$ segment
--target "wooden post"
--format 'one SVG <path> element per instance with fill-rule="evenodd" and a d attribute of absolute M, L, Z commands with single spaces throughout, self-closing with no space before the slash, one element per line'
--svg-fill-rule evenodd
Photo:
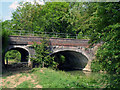
<path fill-rule="evenodd" d="M 8 66 L 8 57 L 6 57 L 6 63 Z"/>

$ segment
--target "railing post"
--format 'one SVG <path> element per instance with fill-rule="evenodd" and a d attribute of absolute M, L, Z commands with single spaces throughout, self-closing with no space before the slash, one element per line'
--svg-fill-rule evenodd
<path fill-rule="evenodd" d="M 77 38 L 77 33 L 76 35 L 76 40 Z"/>
<path fill-rule="evenodd" d="M 20 37 L 21 35 L 21 29 L 20 31 Z"/>
<path fill-rule="evenodd" d="M 33 32 L 33 37 L 34 35 L 34 30 Z"/>
<path fill-rule="evenodd" d="M 45 38 L 46 36 L 46 31 L 45 33 Z"/>
<path fill-rule="evenodd" d="M 68 39 L 68 35 L 67 33 L 67 37 Z"/>
<path fill-rule="evenodd" d="M 56 36 L 57 38 L 57 34 L 56 32 Z"/>

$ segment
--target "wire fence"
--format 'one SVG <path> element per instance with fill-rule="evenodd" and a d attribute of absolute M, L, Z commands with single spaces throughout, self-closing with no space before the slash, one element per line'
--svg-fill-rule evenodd
<path fill-rule="evenodd" d="M 51 32 L 46 32 L 34 31 L 20 30 L 10 30 L 10 35 L 14 35 L 25 36 L 37 36 L 44 37 L 42 36 L 46 37 L 50 37 L 63 38 L 75 38 L 73 39 L 77 38 L 76 39 L 78 38 L 78 34 L 74 35 L 76 34 L 72 35 L 74 34 L 63 33 Z"/>

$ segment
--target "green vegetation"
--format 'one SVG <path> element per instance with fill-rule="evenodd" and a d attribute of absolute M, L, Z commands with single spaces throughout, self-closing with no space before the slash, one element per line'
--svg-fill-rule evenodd
<path fill-rule="evenodd" d="M 106 79 L 110 77 L 103 74 L 96 74 L 93 76 L 94 75 L 87 76 L 83 75 L 85 76 L 78 75 L 74 76 L 75 75 L 69 75 L 71 74 L 61 71 L 55 71 L 50 69 L 42 68 L 44 69 L 40 69 L 44 71 L 40 72 L 38 68 L 37 71 L 33 72 L 37 77 L 37 80 L 40 82 L 38 83 L 44 87 L 42 88 L 106 88 L 109 81 L 110 80 L 106 81 L 108 80 Z"/>
<path fill-rule="evenodd" d="M 0 19 L 0 24 L 2 27 L 2 37 L 0 33 L 0 35 L 2 38 L 2 63 L 3 63 L 2 67 L 5 68 L 4 61 L 4 55 L 6 47 L 7 47 L 9 38 L 7 37 L 11 34 L 10 33 L 8 30 L 9 26 L 8 28 L 9 24 L 9 22 L 7 21 L 2 22 Z"/>
<path fill-rule="evenodd" d="M 58 32 L 58 33 L 62 32 L 63 33 L 67 33 L 72 32 L 72 31 L 71 27 L 68 28 L 69 23 L 68 22 L 61 18 L 64 17 L 66 13 L 68 13 L 70 6 L 69 8 L 69 3 L 63 3 L 61 2 L 57 3 L 59 2 L 47 3 L 46 1 L 46 5 L 41 5 L 35 4 L 37 5 L 33 5 L 30 3 L 24 3 L 26 4 L 20 3 L 21 6 L 24 6 L 22 7 L 18 7 L 16 11 L 13 14 L 13 18 L 11 23 L 15 25 L 12 28 L 12 30 L 24 30 L 31 32 L 35 31 L 44 32 Z"/>
<path fill-rule="evenodd" d="M 15 50 L 12 50 L 8 51 L 5 55 L 5 60 L 8 60 L 8 63 L 12 63 L 13 61 L 13 63 L 18 62 L 20 62 L 21 58 L 21 55 L 19 51 Z"/>
<path fill-rule="evenodd" d="M 91 4 L 93 5 L 89 7 L 92 9 L 92 7 L 94 11 L 92 13 L 89 19 L 89 21 L 86 21 L 86 25 L 89 27 L 85 27 L 85 25 L 83 30 L 86 32 L 87 35 L 91 35 L 90 39 L 90 43 L 93 44 L 95 44 L 99 42 L 103 42 L 102 46 L 98 49 L 96 56 L 96 57 L 99 62 L 100 65 L 101 63 L 102 69 L 103 69 L 110 73 L 112 73 L 119 74 L 120 72 L 120 61 L 119 63 L 120 55 L 120 49 L 119 45 L 120 41 L 120 29 L 119 31 L 120 27 L 120 20 L 117 18 L 120 18 L 120 14 L 119 10 L 120 6 L 119 3 L 94 3 L 92 4 L 91 2 L 90 6 Z"/>
<path fill-rule="evenodd" d="M 7 24 L 8 26 L 8 21 L 3 21 L 5 22 L 0 22 L 2 25 L 2 54 L 4 52 L 6 47 L 7 47 L 8 43 L 8 39 L 10 39 L 8 37 L 10 32 L 8 30 L 6 26 Z"/>
<path fill-rule="evenodd" d="M 6 20 L 7 21 L 2 22 L 2 44 L 3 46 L 2 51 L 3 53 L 7 45 L 9 32 L 11 29 L 14 33 L 15 30 L 25 30 L 24 34 L 25 33 L 30 32 L 28 33 L 35 32 L 37 33 L 35 34 L 39 34 L 38 31 L 41 32 L 49 32 L 66 33 L 66 35 L 60 36 L 61 37 L 72 37 L 67 35 L 68 34 L 76 35 L 77 33 L 77 38 L 82 39 L 80 38 L 85 39 L 85 38 L 90 40 L 89 42 L 92 48 L 94 44 L 101 43 L 102 43 L 102 45 L 98 50 L 96 55 L 96 59 L 92 62 L 92 67 L 93 71 L 99 71 L 101 70 L 106 71 L 109 73 L 116 74 L 117 76 L 111 76 L 111 80 L 110 87 L 116 87 L 120 85 L 120 78 L 119 80 L 118 76 L 120 74 L 120 24 L 120 19 L 119 21 L 120 15 L 120 2 L 116 3 L 117 2 L 109 2 L 95 3 L 87 2 L 81 3 L 75 2 L 77 3 L 71 2 L 59 2 L 61 3 L 55 2 L 51 2 L 53 3 L 46 2 L 45 5 L 38 5 L 37 3 L 33 5 L 30 3 L 20 3 L 20 5 L 13 14 L 12 18 L 10 21 Z M 34 47 L 36 51 L 36 58 L 32 60 L 43 65 L 40 67 L 48 66 L 48 64 L 54 66 L 52 67 L 56 67 L 58 64 L 54 62 L 53 57 L 52 59 L 49 55 L 48 56 L 49 52 L 46 48 L 45 43 L 44 43 L 40 45 L 34 44 L 33 48 Z M 83 83 L 79 85 L 81 86 L 82 85 L 87 88 Z M 60 58 L 64 61 L 64 56 Z M 65 79 L 65 82 L 67 82 L 67 79 Z M 73 81 L 69 81 L 70 84 Z M 56 85 L 53 86 L 57 87 Z M 77 88 L 77 83 L 76 86 Z"/>
<path fill-rule="evenodd" d="M 31 58 L 31 59 L 33 62 L 35 64 L 39 67 L 49 67 L 47 66 L 51 67 L 56 68 L 57 64 L 54 60 L 54 57 L 52 57 L 49 55 L 51 51 L 49 49 L 48 43 L 49 44 L 48 40 L 43 38 L 43 40 L 41 40 L 41 44 L 39 45 L 35 43 L 34 42 L 33 46 L 36 52 L 35 57 L 36 58 Z"/>
<path fill-rule="evenodd" d="M 31 58 L 31 59 L 33 62 L 33 66 L 36 67 L 50 67 L 54 69 L 58 69 L 60 65 L 62 65 L 65 61 L 65 56 L 61 55 L 58 56 L 57 54 L 58 58 L 59 56 L 59 60 L 55 58 L 57 57 L 55 55 L 51 55 L 51 56 L 49 55 L 53 52 L 50 51 L 50 48 L 49 43 L 50 45 L 48 38 L 43 38 L 43 40 L 41 40 L 41 44 L 39 44 L 41 45 L 34 43 L 32 47 L 34 48 L 36 53 L 34 58 Z"/>
<path fill-rule="evenodd" d="M 69 73 L 63 71 L 59 71 L 53 70 L 49 68 L 35 68 L 26 73 L 22 73 L 21 75 L 21 73 L 17 76 L 13 73 L 12 75 L 13 79 L 15 82 L 10 81 L 9 86 L 8 84 L 4 84 L 3 88 L 4 87 L 8 87 L 6 88 L 12 87 L 12 85 L 16 87 L 17 88 L 34 88 L 39 85 L 40 86 L 43 88 L 110 88 L 110 86 L 109 86 L 111 82 L 110 79 L 111 79 L 109 74 L 97 73 L 89 73 L 89 75 L 84 75 L 86 74 L 81 75 L 81 74 L 76 75 L 72 75 Z M 8 81 L 12 79 L 9 79 L 10 76 L 7 76 L 9 77 L 5 79 Z M 5 82 L 2 83 L 7 83 L 4 79 Z M 25 76 L 28 75 L 28 77 Z M 19 82 L 16 81 L 18 80 Z"/>
<path fill-rule="evenodd" d="M 16 88 L 32 88 L 36 85 L 33 84 L 29 81 L 24 81 L 24 82 L 17 86 Z"/>
<path fill-rule="evenodd" d="M 99 71 L 103 69 L 102 68 L 99 62 L 99 60 L 93 60 L 91 63 L 91 68 L 92 72 L 101 72 Z"/>

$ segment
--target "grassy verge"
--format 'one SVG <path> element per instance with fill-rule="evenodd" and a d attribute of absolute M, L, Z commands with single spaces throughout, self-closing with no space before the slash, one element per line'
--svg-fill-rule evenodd
<path fill-rule="evenodd" d="M 49 68 L 35 68 L 31 70 L 30 71 L 25 73 L 21 73 L 14 75 L 15 74 L 8 75 L 8 77 L 3 78 L 4 82 L 3 83 L 4 86 L 2 87 L 7 88 L 11 87 L 14 88 L 42 88 L 40 87 L 45 88 L 108 88 L 110 84 L 110 75 L 99 73 L 94 73 L 87 75 L 72 75 L 69 73 L 67 73 L 63 71 L 56 71 Z M 12 86 L 14 85 L 15 87 Z"/>
<path fill-rule="evenodd" d="M 56 71 L 51 69 L 43 68 L 41 69 L 34 69 L 32 73 L 34 73 L 37 77 L 37 79 L 36 79 L 39 83 L 39 84 L 43 86 L 43 88 L 106 88 L 107 84 L 108 86 L 109 80 L 108 81 L 109 77 L 109 76 L 104 74 L 100 74 L 102 75 L 96 73 L 95 75 L 84 76 L 76 75 L 72 75 L 69 73 L 67 73 L 63 71 Z M 34 71 L 35 70 L 37 71 Z"/>

